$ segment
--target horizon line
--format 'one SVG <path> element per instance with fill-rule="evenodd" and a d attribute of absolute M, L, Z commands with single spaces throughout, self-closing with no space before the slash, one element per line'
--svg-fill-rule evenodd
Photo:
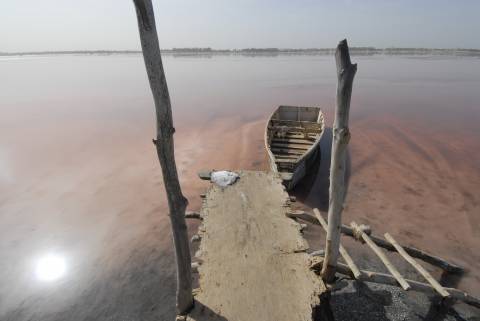
<path fill-rule="evenodd" d="M 201 47 L 174 47 L 170 48 L 159 49 L 165 51 L 182 51 L 217 52 L 268 51 L 318 51 L 335 50 L 335 47 L 327 47 L 291 48 L 286 47 L 282 48 L 272 47 L 256 47 L 234 48 L 223 48 Z M 11 55 L 22 54 L 61 53 L 100 52 L 137 53 L 141 53 L 142 49 L 75 49 L 71 50 L 40 50 L 18 51 L 0 51 L 0 54 L 4 55 L 6 54 Z M 444 48 L 422 47 L 386 47 L 380 48 L 372 46 L 350 46 L 349 50 L 373 50 L 377 51 L 394 50 L 414 50 L 437 51 L 450 51 L 454 50 L 465 51 L 480 51 L 480 48 L 464 48 L 460 47 Z"/>

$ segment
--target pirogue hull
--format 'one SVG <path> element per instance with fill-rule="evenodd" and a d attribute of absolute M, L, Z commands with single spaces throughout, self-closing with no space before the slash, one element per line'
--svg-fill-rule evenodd
<path fill-rule="evenodd" d="M 270 165 L 272 171 L 279 173 L 285 186 L 289 190 L 293 188 L 306 174 L 312 162 L 316 158 L 319 151 L 319 143 L 324 131 L 324 117 L 322 111 L 317 107 L 279 106 L 271 116 L 267 124 L 265 134 L 265 143 Z"/>

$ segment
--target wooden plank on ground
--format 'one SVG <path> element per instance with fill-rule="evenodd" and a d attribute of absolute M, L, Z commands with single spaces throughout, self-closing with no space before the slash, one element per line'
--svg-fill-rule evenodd
<path fill-rule="evenodd" d="M 443 298 L 451 296 L 431 275 L 431 274 L 410 256 L 403 248 L 389 233 L 385 233 L 384 235 L 387 241 L 389 241 L 395 248 L 399 254 L 419 272 L 430 284 Z"/>
<path fill-rule="evenodd" d="M 407 253 L 413 257 L 420 259 L 434 266 L 436 266 L 450 273 L 454 273 L 459 274 L 463 273 L 464 269 L 457 265 L 447 261 L 444 259 L 433 255 L 423 250 L 418 249 L 413 247 L 406 246 L 402 246 Z M 377 245 L 389 251 L 396 251 L 396 249 L 387 241 L 380 237 L 373 235 L 369 235 L 370 239 Z M 305 212 L 300 213 L 302 214 L 295 213 L 292 215 L 300 219 L 305 220 L 314 224 L 319 224 L 319 223 L 314 216 Z M 353 230 L 350 226 L 343 224 L 341 226 L 341 233 L 348 236 L 355 238 Z"/>
<path fill-rule="evenodd" d="M 195 296 L 195 305 L 186 320 L 211 320 L 248 321 L 252 320 L 273 321 L 305 321 L 312 320 L 312 308 L 320 304 L 319 295 L 326 290 L 322 281 L 310 268 L 310 256 L 305 252 L 308 247 L 299 230 L 299 224 L 285 216 L 289 211 L 289 197 L 277 175 L 273 173 L 246 171 L 239 171 L 240 178 L 233 185 L 223 188 L 213 184 L 208 191 L 201 213 L 203 219 L 199 234 L 201 238 L 198 258 L 201 263 L 198 268 L 199 278 L 199 288 Z"/>
<path fill-rule="evenodd" d="M 378 256 L 382 262 L 392 275 L 398 282 L 404 290 L 409 290 L 410 286 L 400 273 L 390 261 L 382 251 L 370 238 L 367 234 L 360 230 L 361 237 L 374 252 Z M 359 230 L 359 226 L 354 222 L 352 222 L 351 225 L 354 230 Z"/>
<path fill-rule="evenodd" d="M 413 257 L 418 258 L 430 264 L 438 267 L 450 273 L 460 274 L 464 272 L 463 268 L 444 259 L 433 255 L 423 250 L 413 247 L 403 246 L 406 252 Z M 370 239 L 377 245 L 389 251 L 396 251 L 396 249 L 387 241 L 380 237 L 372 235 L 369 235 Z M 351 237 L 355 238 L 353 230 L 349 225 L 342 224 L 341 229 L 341 233 Z"/>
<path fill-rule="evenodd" d="M 385 284 L 399 287 L 398 282 L 392 275 L 388 274 L 364 270 L 361 270 L 364 282 L 369 282 L 381 284 Z M 452 288 L 445 288 L 451 295 L 452 299 L 461 301 L 469 305 L 480 308 L 480 299 L 458 289 Z M 436 293 L 436 290 L 429 284 L 407 279 L 406 281 L 411 285 L 411 290 L 431 294 Z M 337 273 L 343 274 L 354 278 L 348 266 L 338 262 L 337 267 Z M 312 266 L 312 269 L 319 271 L 322 267 L 323 262 L 323 258 L 319 258 Z"/>

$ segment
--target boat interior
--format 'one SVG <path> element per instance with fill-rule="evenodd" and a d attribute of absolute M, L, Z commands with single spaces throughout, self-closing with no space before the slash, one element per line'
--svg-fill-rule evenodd
<path fill-rule="evenodd" d="M 279 172 L 286 171 L 290 172 L 298 161 L 318 139 L 323 131 L 324 127 L 323 116 L 319 108 L 313 107 L 302 107 L 280 106 L 272 116 L 268 126 L 268 141 L 270 149 L 274 156 L 276 164 Z"/>

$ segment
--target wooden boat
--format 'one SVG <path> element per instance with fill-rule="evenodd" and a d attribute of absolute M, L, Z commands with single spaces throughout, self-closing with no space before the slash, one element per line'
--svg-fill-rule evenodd
<path fill-rule="evenodd" d="M 325 126 L 323 113 L 320 108 L 314 107 L 279 106 L 271 116 L 267 124 L 265 134 L 265 144 L 269 159 L 271 170 L 279 173 L 287 190 L 291 189 L 303 178 L 319 152 L 319 143 L 324 131 Z"/>

